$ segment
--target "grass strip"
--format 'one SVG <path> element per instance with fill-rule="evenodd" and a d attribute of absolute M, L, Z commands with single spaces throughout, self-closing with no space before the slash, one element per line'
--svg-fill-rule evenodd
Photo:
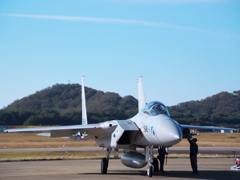
<path fill-rule="evenodd" d="M 105 152 L 0 152 L 0 161 L 25 161 L 44 160 L 60 160 L 67 159 L 95 159 L 100 158 L 105 156 Z"/>
<path fill-rule="evenodd" d="M 14 161 L 26 161 L 45 160 L 68 160 L 87 159 L 99 159 L 105 157 L 105 152 L 5 152 L 1 152 L 0 155 L 0 160 L 1 162 Z M 233 155 L 221 155 L 205 154 L 201 154 L 197 156 L 199 157 L 197 158 L 233 158 Z M 189 158 L 189 154 L 170 154 L 169 153 L 168 158 Z M 113 159 L 113 154 L 109 157 Z M 121 153 L 120 152 L 119 157 L 121 157 Z"/>

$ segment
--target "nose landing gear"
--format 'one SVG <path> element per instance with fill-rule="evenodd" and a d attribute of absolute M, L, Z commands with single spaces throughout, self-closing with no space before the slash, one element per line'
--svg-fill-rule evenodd
<path fill-rule="evenodd" d="M 153 146 L 148 146 L 150 147 L 147 147 L 146 151 L 148 151 L 146 155 L 148 155 L 148 164 L 147 175 L 148 177 L 152 177 L 154 171 L 153 158 L 154 160 L 153 153 Z"/>

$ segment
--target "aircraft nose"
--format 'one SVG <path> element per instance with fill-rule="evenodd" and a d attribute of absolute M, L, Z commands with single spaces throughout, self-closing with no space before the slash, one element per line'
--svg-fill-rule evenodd
<path fill-rule="evenodd" d="M 169 117 L 165 117 L 163 121 L 160 123 L 160 127 L 158 132 L 161 144 L 164 146 L 171 146 L 180 142 L 182 138 L 182 132 L 178 124 L 173 120 Z"/>

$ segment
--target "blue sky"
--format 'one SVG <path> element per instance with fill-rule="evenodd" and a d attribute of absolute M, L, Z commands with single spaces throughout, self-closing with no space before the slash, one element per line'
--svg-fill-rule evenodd
<path fill-rule="evenodd" d="M 33 0 L 9 0 L 0 2 L 0 78 L 1 82 L 0 95 L 0 109 L 17 100 L 58 83 L 80 83 L 81 76 L 85 74 L 85 85 L 89 87 L 107 92 L 116 92 L 122 96 L 131 95 L 137 97 L 137 77 L 143 75 L 143 83 L 147 101 L 158 100 L 169 106 L 192 100 L 200 100 L 223 91 L 231 92 L 235 90 L 240 90 L 240 1 L 236 0 Z"/>

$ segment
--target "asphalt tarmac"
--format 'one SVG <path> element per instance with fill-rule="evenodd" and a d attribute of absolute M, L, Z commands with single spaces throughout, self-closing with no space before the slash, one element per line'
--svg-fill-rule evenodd
<path fill-rule="evenodd" d="M 0 162 L 0 180 L 4 179 L 5 180 L 40 180 L 44 179 L 50 180 L 73 179 L 106 179 L 104 180 L 113 179 L 150 179 L 146 175 L 146 171 L 147 167 L 140 169 L 133 169 L 123 166 L 120 160 L 110 160 L 108 172 L 106 175 L 100 174 L 100 164 L 101 160 L 67 160 L 45 161 L 35 161 L 13 162 Z M 153 179 L 161 178 L 168 179 L 179 179 L 183 180 L 188 179 L 236 179 L 240 180 L 240 171 L 230 171 L 231 166 L 235 165 L 233 158 L 198 158 L 199 174 L 192 174 L 190 163 L 188 158 L 169 158 L 165 166 L 166 174 L 154 174 Z M 76 148 L 62 147 L 60 148 L 37 148 L 15 149 L 0 149 L 0 152 L 40 151 L 59 152 L 64 152 L 90 151 L 94 152 L 99 151 L 105 151 L 98 147 L 78 147 Z M 240 147 L 199 147 L 199 152 L 202 154 L 224 154 L 233 155 L 232 151 L 236 151 L 239 155 Z M 169 148 L 169 153 L 173 153 L 184 154 L 189 153 L 189 147 L 181 147 L 176 146 Z"/>
<path fill-rule="evenodd" d="M 191 179 L 198 180 L 203 180 L 201 179 L 210 180 L 240 180 L 240 171 L 231 171 L 230 169 L 234 164 L 233 158 L 198 158 L 198 164 L 199 174 L 192 174 L 190 163 L 188 158 L 172 158 L 167 160 L 167 165 L 165 165 L 166 174 L 154 174 L 151 178 L 146 176 L 146 171 L 147 167 L 139 169 L 133 169 L 126 167 L 122 165 L 120 160 L 110 159 L 109 166 L 107 174 L 100 174 L 100 159 L 92 160 L 67 160 L 45 161 L 35 161 L 13 162 L 0 162 L 0 179 L 3 180 L 67 180 L 74 180 L 85 179 L 89 180 L 94 179 L 114 180 L 135 179 L 139 180 L 152 179 L 159 179 L 176 180 L 174 179 L 187 180 Z"/>

